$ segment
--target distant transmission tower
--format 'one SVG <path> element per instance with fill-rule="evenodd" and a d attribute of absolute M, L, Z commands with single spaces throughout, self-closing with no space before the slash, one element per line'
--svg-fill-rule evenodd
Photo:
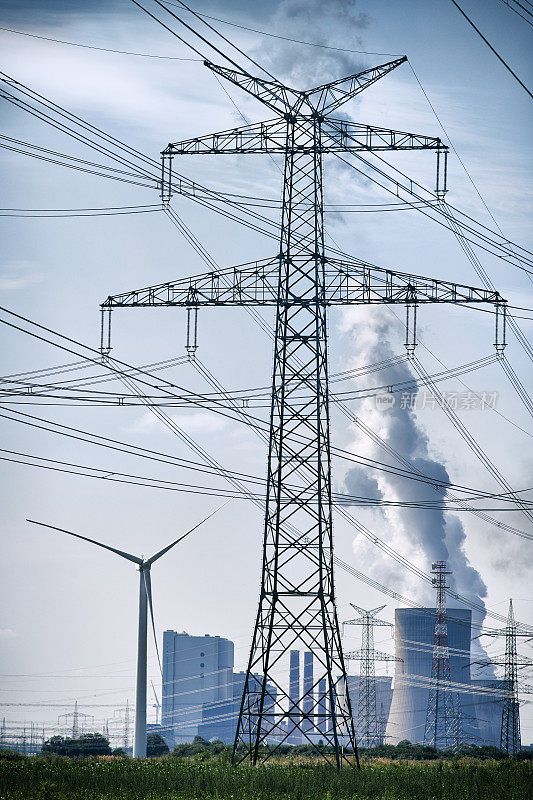
<path fill-rule="evenodd" d="M 504 683 L 507 694 L 503 701 L 500 748 L 509 754 L 514 755 L 521 750 L 518 690 L 518 665 L 516 635 L 516 626 L 511 598 L 509 605 L 509 610 L 505 633 L 506 640 L 505 651 L 505 664 Z"/>
<path fill-rule="evenodd" d="M 396 657 L 380 651 L 375 651 L 373 627 L 393 627 L 393 624 L 375 617 L 386 605 L 368 611 L 351 603 L 350 604 L 360 616 L 351 620 L 344 621 L 343 625 L 362 625 L 362 649 L 345 654 L 345 660 L 360 660 L 360 668 L 358 707 L 356 731 L 359 745 L 366 748 L 374 747 L 383 743 L 383 732 L 384 728 L 382 720 L 383 714 L 378 717 L 375 672 L 375 661 L 398 661 Z"/>
<path fill-rule="evenodd" d="M 77 739 L 80 734 L 80 718 L 84 724 L 86 720 L 93 720 L 92 716 L 79 711 L 78 702 L 76 699 L 74 706 L 74 711 L 60 715 L 58 721 L 64 718 L 66 726 L 68 719 L 72 717 L 72 726 L 70 727 L 72 738 Z"/>
<path fill-rule="evenodd" d="M 458 697 L 456 692 L 451 691 L 450 685 L 451 681 L 446 608 L 446 589 L 450 587 L 446 583 L 446 576 L 453 573 L 446 570 L 446 561 L 439 561 L 432 564 L 433 583 L 437 592 L 434 641 L 430 686 L 425 726 L 424 743 L 440 749 L 452 748 L 457 749 L 462 742 L 462 720 Z"/>
<path fill-rule="evenodd" d="M 127 700 L 126 705 L 124 719 L 123 747 L 125 751 L 129 748 L 130 725 L 130 719 L 129 700 Z"/>
<path fill-rule="evenodd" d="M 530 633 L 519 631 L 518 624 L 514 618 L 512 599 L 510 599 L 507 622 L 505 628 L 484 631 L 481 635 L 495 637 L 505 636 L 505 654 L 501 656 L 496 656 L 481 662 L 474 662 L 482 666 L 496 665 L 504 667 L 504 696 L 502 704 L 502 711 L 500 741 L 500 749 L 504 751 L 510 756 L 515 756 L 521 749 L 518 685 L 518 669 L 522 667 L 531 666 L 533 663 L 532 659 L 517 654 L 517 636 L 531 637 Z M 530 687 L 523 687 L 527 692 L 532 693 Z"/>
<path fill-rule="evenodd" d="M 354 257 L 330 257 L 324 245 L 323 154 L 430 149 L 446 159 L 447 150 L 439 139 L 333 118 L 334 111 L 406 61 L 404 57 L 333 82 L 302 91 L 231 68 L 204 61 L 206 68 L 253 96 L 275 114 L 275 119 L 168 145 L 163 154 L 162 198 L 167 203 L 180 181 L 173 183 L 172 161 L 178 155 L 279 153 L 284 159 L 281 228 L 278 252 L 272 258 L 108 297 L 102 305 L 102 354 L 109 354 L 111 310 L 120 307 L 272 306 L 276 312 L 262 571 L 260 597 L 241 704 L 233 755 L 234 762 L 263 760 L 275 753 L 275 748 L 263 749 L 266 742 L 280 744 L 296 736 L 313 745 L 317 743 L 306 722 L 310 715 L 328 715 L 328 724 L 321 729 L 321 740 L 332 750 L 337 767 L 347 758 L 343 745 L 355 751 L 355 736 L 349 696 L 345 695 L 346 674 L 335 602 L 333 571 L 332 504 L 326 308 L 333 305 L 406 303 L 413 313 L 420 303 L 486 303 L 504 305 L 499 293 L 376 268 Z M 295 700 L 286 683 L 290 649 L 312 652 L 315 666 L 312 685 Z M 437 170 L 437 196 L 445 193 L 445 165 Z M 310 698 L 313 706 L 306 716 L 302 711 Z"/>

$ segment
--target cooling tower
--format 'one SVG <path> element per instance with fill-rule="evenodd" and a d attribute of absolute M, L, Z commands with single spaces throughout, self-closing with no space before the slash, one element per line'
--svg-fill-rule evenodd
<path fill-rule="evenodd" d="M 392 701 L 386 731 L 386 743 L 396 744 L 402 740 L 423 744 L 429 688 L 416 685 L 417 677 L 427 679 L 431 677 L 431 673 L 435 620 L 435 608 L 416 609 L 401 608 L 395 610 L 395 643 L 396 655 L 401 661 L 396 662 Z M 448 622 L 448 643 L 450 650 L 450 676 L 452 682 L 470 683 L 471 610 L 451 607 L 447 610 Z M 475 727 L 475 711 L 471 694 L 467 693 L 458 695 L 465 717 L 466 729 Z M 465 730 L 466 739 L 470 738 Z"/>

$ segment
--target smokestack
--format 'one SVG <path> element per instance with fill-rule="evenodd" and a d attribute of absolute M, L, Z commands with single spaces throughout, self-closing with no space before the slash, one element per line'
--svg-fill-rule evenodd
<path fill-rule="evenodd" d="M 313 709 L 314 705 L 313 690 L 313 652 L 304 651 L 303 683 L 303 692 L 304 696 L 303 703 L 303 711 L 304 721 L 303 728 L 306 732 L 314 730 L 314 716 Z"/>
<path fill-rule="evenodd" d="M 327 707 L 326 688 L 326 679 L 320 679 L 319 684 L 319 700 L 317 708 L 317 727 L 319 732 L 326 733 L 328 729 Z"/>
<path fill-rule="evenodd" d="M 290 713 L 289 725 L 291 729 L 295 726 L 299 726 L 300 720 L 300 710 L 298 704 L 300 697 L 300 652 L 297 650 L 290 650 L 289 681 L 289 695 L 291 704 Z M 289 738 L 292 743 L 296 743 L 297 738 L 299 744 L 299 733 L 291 733 Z"/>

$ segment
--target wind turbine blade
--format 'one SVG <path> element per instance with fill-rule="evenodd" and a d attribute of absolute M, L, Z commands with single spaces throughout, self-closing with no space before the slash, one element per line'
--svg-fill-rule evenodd
<path fill-rule="evenodd" d="M 142 559 L 136 556 L 127 553 L 92 539 L 65 529 L 54 526 L 41 522 L 28 519 L 26 521 L 32 524 L 34 524 L 54 530 L 59 531 L 96 545 L 102 548 L 110 551 L 128 560 L 140 565 L 143 563 Z"/>
<path fill-rule="evenodd" d="M 151 684 L 155 699 L 157 707 L 160 708 L 160 704 L 158 696 L 156 692 L 154 684 L 152 680 L 151 679 Z"/>
<path fill-rule="evenodd" d="M 155 624 L 153 609 L 151 586 L 151 577 L 149 568 L 147 569 L 143 569 L 142 572 L 144 579 L 145 589 L 148 601 L 155 645 L 160 671 L 162 676 L 162 665 L 158 645 Z M 155 688 L 154 693 L 155 695 Z"/>
<path fill-rule="evenodd" d="M 150 566 L 177 544 L 189 535 L 225 506 L 231 501 L 229 500 L 220 506 L 193 527 L 170 544 L 155 554 L 144 562 L 146 565 Z"/>

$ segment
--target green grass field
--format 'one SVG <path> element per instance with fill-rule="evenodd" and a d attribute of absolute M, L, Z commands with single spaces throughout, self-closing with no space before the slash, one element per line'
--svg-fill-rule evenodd
<path fill-rule="evenodd" d="M 221 761 L 204 762 L 187 759 L 165 759 L 153 761 L 90 759 L 57 759 L 32 758 L 0 761 L 0 800 L 215 800 L 347 800 L 531 800 L 533 796 L 533 762 L 502 762 L 447 761 L 410 763 L 404 762 L 381 762 L 363 763 L 361 771 L 347 767 L 338 772 L 321 764 L 311 763 L 276 763 L 258 768 L 244 767 L 235 768 Z"/>

